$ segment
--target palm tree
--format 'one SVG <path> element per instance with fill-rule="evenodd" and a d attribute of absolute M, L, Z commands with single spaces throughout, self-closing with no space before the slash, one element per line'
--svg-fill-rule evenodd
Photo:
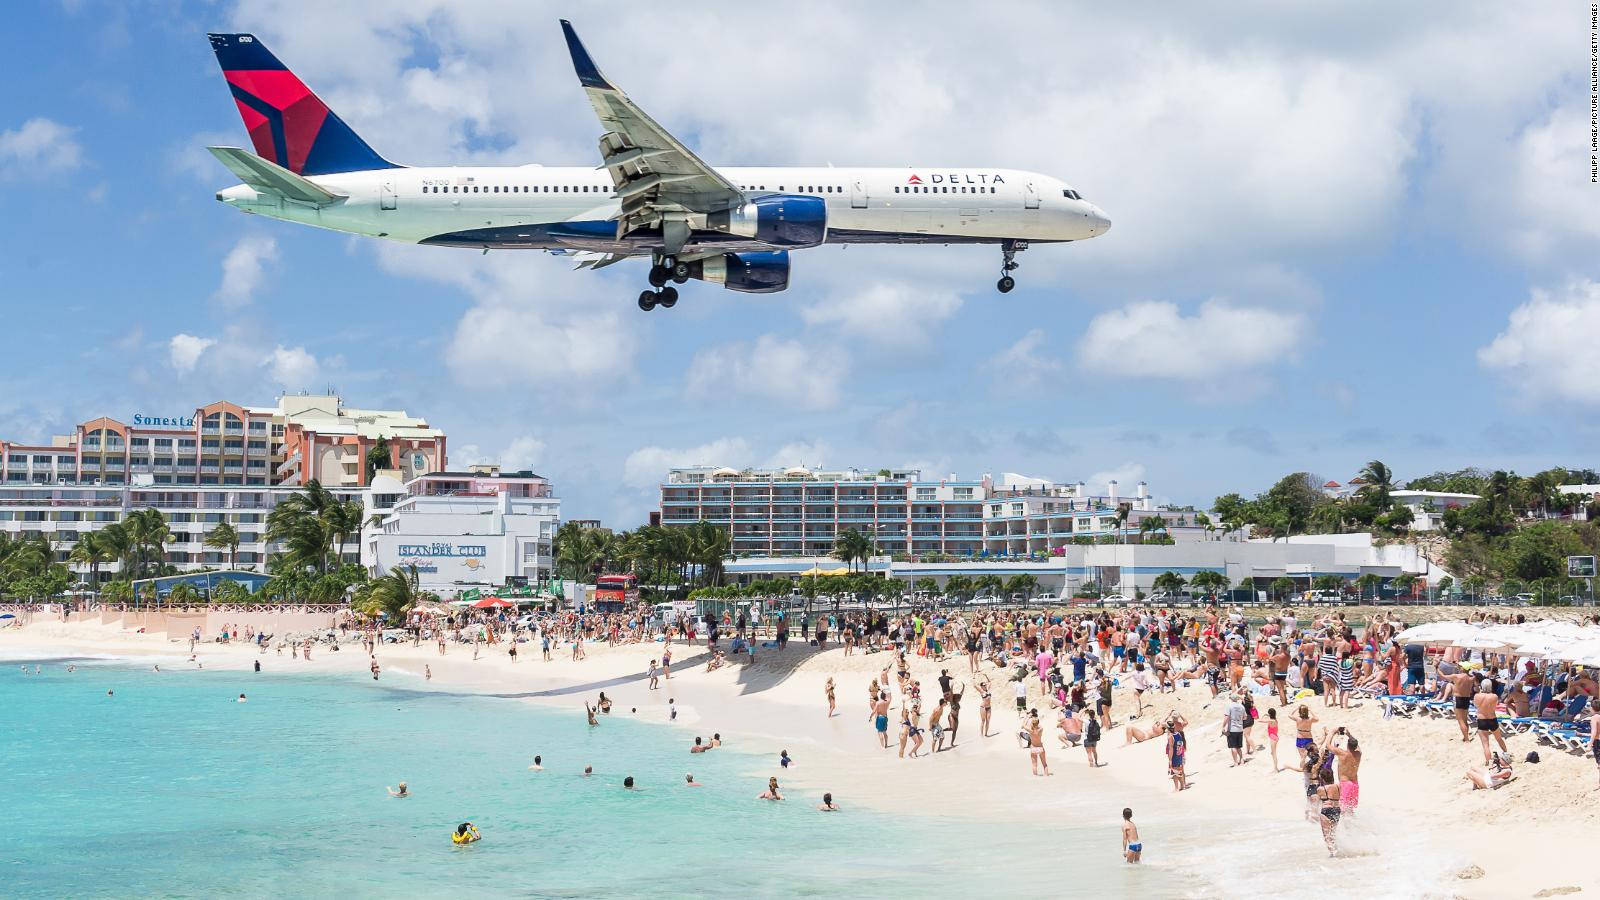
<path fill-rule="evenodd" d="M 856 529 L 852 528 L 843 532 L 836 537 L 832 554 L 835 557 L 847 562 L 853 572 L 855 560 L 860 560 L 864 571 L 868 559 L 872 556 L 876 549 L 871 538 Z"/>
<path fill-rule="evenodd" d="M 1004 592 L 1009 596 L 1015 594 L 1021 594 L 1025 597 L 1031 597 L 1038 585 L 1037 578 L 1030 574 L 1023 573 L 1013 576 L 1005 581 Z"/>
<path fill-rule="evenodd" d="M 173 586 L 167 594 L 167 605 L 187 606 L 194 605 L 200 600 L 200 595 L 196 588 L 186 580 Z"/>
<path fill-rule="evenodd" d="M 212 548 L 228 550 L 229 569 L 236 569 L 237 550 L 240 540 L 240 535 L 235 527 L 224 521 L 216 526 L 204 536 L 204 545 Z"/>
<path fill-rule="evenodd" d="M 702 520 L 688 527 L 689 558 L 698 567 L 705 584 L 712 586 L 720 584 L 724 560 L 731 550 L 731 537 L 729 529 Z"/>
<path fill-rule="evenodd" d="M 1114 517 L 1114 533 L 1117 543 L 1122 543 L 1122 532 L 1131 514 L 1132 508 L 1132 503 L 1124 502 L 1118 505 Z"/>
<path fill-rule="evenodd" d="M 421 600 L 423 595 L 419 588 L 418 569 L 414 565 L 396 569 L 374 581 L 366 591 L 367 609 L 370 613 L 385 612 L 389 621 L 398 621 Z"/>
<path fill-rule="evenodd" d="M 1141 544 L 1145 542 L 1146 536 L 1167 533 L 1167 523 L 1163 516 L 1157 515 L 1141 520 L 1139 528 Z"/>
<path fill-rule="evenodd" d="M 1360 576 L 1356 581 L 1358 589 L 1360 589 L 1362 598 L 1366 598 L 1368 590 L 1371 590 L 1375 596 L 1380 589 L 1383 581 L 1382 577 L 1374 573 L 1369 572 Z"/>
<path fill-rule="evenodd" d="M 116 562 L 120 567 L 119 577 L 125 581 L 136 577 L 133 573 L 133 562 L 132 541 L 127 529 L 123 523 L 113 523 L 98 531 L 93 533 L 97 541 L 109 556 L 110 560 Z"/>
<path fill-rule="evenodd" d="M 1286 576 L 1280 576 L 1272 581 L 1269 586 L 1269 590 L 1277 599 L 1281 599 L 1294 590 L 1296 586 L 1294 580 Z"/>
<path fill-rule="evenodd" d="M 1194 520 L 1196 525 L 1205 529 L 1208 541 L 1213 538 L 1218 527 L 1205 512 L 1196 512 Z"/>
<path fill-rule="evenodd" d="M 100 586 L 99 565 L 112 560 L 111 549 L 101 536 L 102 532 L 87 532 L 81 536 L 69 557 L 74 562 L 89 567 L 91 589 L 98 591 Z"/>
<path fill-rule="evenodd" d="M 1155 578 L 1152 585 L 1155 590 L 1170 593 L 1175 593 L 1182 590 L 1186 584 L 1184 577 L 1176 572 L 1168 570 L 1163 572 Z"/>
<path fill-rule="evenodd" d="M 157 568 L 164 560 L 164 548 L 166 543 L 172 540 L 172 535 L 161 512 L 153 507 L 129 512 L 123 523 L 128 535 L 136 569 L 139 575 L 143 575 L 148 571 L 153 557 Z"/>
<path fill-rule="evenodd" d="M 323 519 L 326 528 L 334 540 L 336 548 L 335 567 L 343 565 L 345 561 L 343 551 L 350 535 L 359 533 L 365 513 L 363 504 L 357 500 L 351 499 L 334 503 L 325 511 Z"/>

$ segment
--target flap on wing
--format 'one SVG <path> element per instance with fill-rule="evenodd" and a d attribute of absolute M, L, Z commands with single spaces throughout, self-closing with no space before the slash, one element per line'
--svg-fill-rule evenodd
<path fill-rule="evenodd" d="M 259 192 L 276 194 L 285 198 L 319 207 L 327 206 L 344 199 L 346 195 L 335 193 L 313 182 L 251 152 L 240 148 L 212 146 L 207 148 L 216 158 L 247 185 Z"/>
<path fill-rule="evenodd" d="M 601 73 L 568 20 L 560 21 L 576 73 L 606 132 L 599 141 L 605 167 L 610 173 L 623 207 L 619 218 L 619 234 L 690 214 L 718 212 L 743 202 L 743 192 L 697 156 L 650 117 Z"/>

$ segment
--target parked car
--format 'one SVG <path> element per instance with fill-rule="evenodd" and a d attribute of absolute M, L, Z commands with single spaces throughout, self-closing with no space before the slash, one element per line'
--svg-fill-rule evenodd
<path fill-rule="evenodd" d="M 1133 599 L 1122 593 L 1114 593 L 1103 596 L 1100 601 L 1104 605 L 1129 605 L 1133 603 Z"/>
<path fill-rule="evenodd" d="M 1046 592 L 1035 596 L 1032 602 L 1041 605 L 1046 605 L 1055 604 L 1060 602 L 1060 598 L 1052 592 Z"/>

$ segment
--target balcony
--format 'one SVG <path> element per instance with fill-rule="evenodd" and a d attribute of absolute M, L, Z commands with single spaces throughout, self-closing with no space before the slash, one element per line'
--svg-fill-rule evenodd
<path fill-rule="evenodd" d="M 214 424 L 202 424 L 200 431 L 201 435 L 209 435 L 213 436 L 220 435 L 221 431 L 219 426 Z"/>
<path fill-rule="evenodd" d="M 210 474 L 212 475 L 219 474 L 220 470 L 218 465 L 212 464 L 204 464 L 199 467 L 200 474 Z M 192 471 L 192 467 L 190 467 L 189 471 Z"/>

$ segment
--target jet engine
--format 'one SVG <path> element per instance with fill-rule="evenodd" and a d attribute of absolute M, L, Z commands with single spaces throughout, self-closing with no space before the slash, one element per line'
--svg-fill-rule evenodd
<path fill-rule="evenodd" d="M 779 194 L 759 197 L 734 209 L 708 214 L 706 227 L 735 235 L 751 238 L 770 245 L 789 247 L 808 247 L 823 244 L 827 230 L 827 214 L 824 199 L 819 197 Z"/>
<path fill-rule="evenodd" d="M 728 253 L 688 263 L 689 277 L 723 285 L 726 289 L 749 293 L 774 293 L 786 290 L 790 267 L 788 252 L 780 250 L 737 253 Z"/>

